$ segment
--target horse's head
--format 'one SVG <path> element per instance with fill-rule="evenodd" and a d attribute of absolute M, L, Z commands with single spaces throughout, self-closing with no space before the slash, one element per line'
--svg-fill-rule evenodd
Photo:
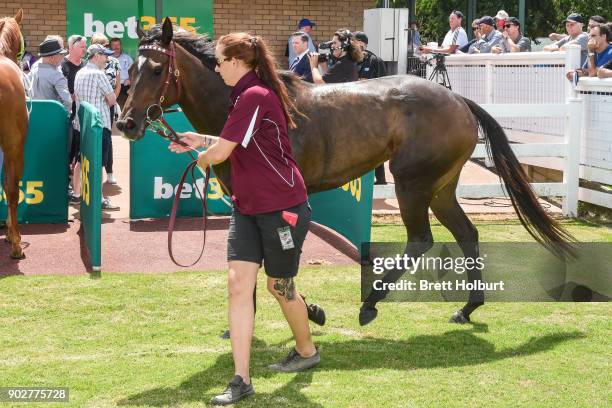
<path fill-rule="evenodd" d="M 175 45 L 173 41 L 173 27 L 170 19 L 166 18 L 162 26 L 155 26 L 145 34 L 138 26 L 139 48 L 138 57 L 130 69 L 130 80 L 131 86 L 127 100 L 123 108 L 121 117 L 117 122 L 117 127 L 129 140 L 138 140 L 143 138 L 148 119 L 156 120 L 160 115 L 163 109 L 177 103 L 180 95 L 180 74 L 176 65 Z"/>
<path fill-rule="evenodd" d="M 20 30 L 19 24 L 21 23 L 23 16 L 23 12 L 21 8 L 14 17 L 7 17 L 0 19 L 0 55 L 3 55 L 18 63 L 25 51 L 24 40 Z"/>

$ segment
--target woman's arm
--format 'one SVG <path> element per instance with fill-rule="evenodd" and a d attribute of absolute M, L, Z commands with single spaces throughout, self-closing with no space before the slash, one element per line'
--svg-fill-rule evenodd
<path fill-rule="evenodd" d="M 218 140 L 213 144 L 205 151 L 199 154 L 198 159 L 198 164 L 201 168 L 205 168 L 209 165 L 213 165 L 224 162 L 230 155 L 234 149 L 238 144 L 225 139 L 219 138 L 215 138 Z"/>

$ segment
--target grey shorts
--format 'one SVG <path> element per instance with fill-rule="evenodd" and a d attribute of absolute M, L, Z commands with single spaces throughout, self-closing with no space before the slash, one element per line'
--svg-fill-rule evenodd
<path fill-rule="evenodd" d="M 284 211 L 297 215 L 297 222 L 294 228 L 283 218 L 283 210 L 269 213 L 253 215 L 243 215 L 235 207 L 230 220 L 228 243 L 228 261 L 245 261 L 257 263 L 261 266 L 262 262 L 267 276 L 274 278 L 289 278 L 297 275 L 302 246 L 308 231 L 311 218 L 311 210 L 307 201 L 297 206 L 289 208 Z"/>

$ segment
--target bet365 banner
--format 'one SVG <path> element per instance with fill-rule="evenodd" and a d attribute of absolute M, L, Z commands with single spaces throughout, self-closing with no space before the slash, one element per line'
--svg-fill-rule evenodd
<path fill-rule="evenodd" d="M 146 30 L 155 24 L 155 0 L 106 0 L 102 1 L 90 0 L 66 0 L 67 16 L 67 35 L 77 34 L 83 35 L 89 39 L 95 33 L 103 33 L 109 38 L 117 37 L 121 39 L 124 51 L 133 57 L 137 54 L 137 45 L 138 41 L 136 28 L 139 20 L 142 28 Z M 162 17 L 168 17 L 178 26 L 184 29 L 200 33 L 213 34 L 213 0 L 163 0 Z"/>
<path fill-rule="evenodd" d="M 24 173 L 19 185 L 19 196 L 18 217 L 19 223 L 66 223 L 68 216 L 67 188 L 68 184 L 68 135 L 69 123 L 66 111 L 60 103 L 53 101 L 33 101 L 24 153 Z M 4 182 L 0 188 L 0 219 L 6 219 L 7 209 L 6 193 L 3 188 Z M 5 175 L 3 171 L 2 180 L 4 181 Z M 5 166 L 7 165 L 5 156 Z"/>
<path fill-rule="evenodd" d="M 102 177 L 102 130 L 103 126 L 99 111 L 92 105 L 86 102 L 81 102 L 79 109 L 79 119 L 81 130 L 80 154 L 81 164 L 81 201 L 80 206 L 81 224 L 84 230 L 85 242 L 90 254 L 93 271 L 99 271 L 101 267 L 101 233 Z"/>

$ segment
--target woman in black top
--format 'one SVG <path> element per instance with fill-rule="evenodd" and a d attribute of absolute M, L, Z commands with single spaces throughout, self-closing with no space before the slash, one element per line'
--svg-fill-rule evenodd
<path fill-rule="evenodd" d="M 318 68 L 318 53 L 309 53 L 309 58 L 312 71 L 312 76 L 314 84 L 335 83 L 357 81 L 359 69 L 358 64 L 363 58 L 363 53 L 349 30 L 339 30 L 334 35 L 331 47 L 332 55 L 336 61 L 332 67 L 326 73 L 322 75 Z"/>

